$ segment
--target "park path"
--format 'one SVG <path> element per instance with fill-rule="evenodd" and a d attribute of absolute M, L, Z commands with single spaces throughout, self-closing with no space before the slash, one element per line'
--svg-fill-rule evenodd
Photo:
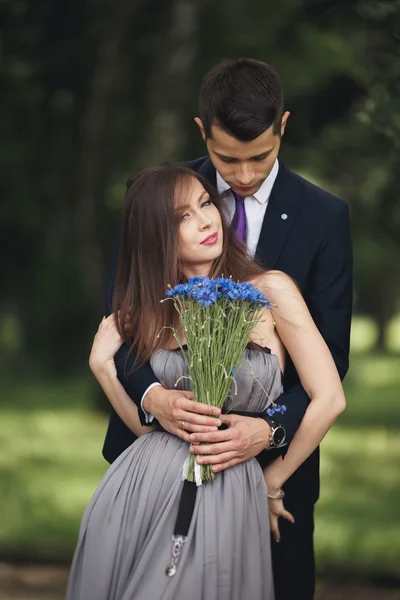
<path fill-rule="evenodd" d="M 0 600 L 63 600 L 68 573 L 67 569 L 62 567 L 31 565 L 11 565 L 0 563 Z M 400 600 L 400 590 L 386 590 L 381 588 L 351 587 L 332 587 L 318 586 L 316 600 Z"/>

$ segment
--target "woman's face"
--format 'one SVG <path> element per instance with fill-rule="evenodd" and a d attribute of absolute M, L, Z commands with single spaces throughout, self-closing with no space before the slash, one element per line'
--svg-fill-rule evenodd
<path fill-rule="evenodd" d="M 223 241 L 222 223 L 219 211 L 211 201 L 209 194 L 198 180 L 193 177 L 189 186 L 185 185 L 178 191 L 176 199 L 176 212 L 178 219 L 178 234 L 179 254 L 184 266 L 185 277 L 205 276 L 209 274 L 212 264 L 222 253 Z"/>

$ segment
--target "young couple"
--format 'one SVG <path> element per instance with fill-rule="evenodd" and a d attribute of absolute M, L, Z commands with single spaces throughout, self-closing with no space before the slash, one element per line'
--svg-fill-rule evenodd
<path fill-rule="evenodd" d="M 70 576 L 67 600 L 312 600 L 314 593 L 313 513 L 319 492 L 319 443 L 346 405 L 341 382 L 347 371 L 352 300 L 352 257 L 348 209 L 344 202 L 293 173 L 277 159 L 289 113 L 284 111 L 282 84 L 273 68 L 259 61 L 241 59 L 219 63 L 205 77 L 200 92 L 200 117 L 195 119 L 210 155 L 180 166 L 154 167 L 142 173 L 128 185 L 121 234 L 110 279 L 107 319 L 103 319 L 93 345 L 89 364 L 113 407 L 103 453 L 111 465 L 85 511 Z M 274 305 L 253 333 L 245 354 L 256 376 L 273 400 L 287 409 L 272 420 L 263 413 L 259 387 L 239 370 L 235 406 L 242 414 L 225 414 L 194 401 L 185 378 L 174 384 L 186 371 L 184 360 L 169 329 L 160 330 L 173 319 L 171 303 L 160 303 L 168 287 L 193 276 L 225 276 L 253 282 Z M 182 491 L 182 467 L 190 448 L 201 464 L 213 464 L 215 482 L 198 487 L 186 540 L 172 540 Z M 278 448 L 283 426 L 288 444 Z M 124 326 L 115 325 L 114 314 L 118 313 Z M 180 555 L 176 565 L 171 554 Z"/>

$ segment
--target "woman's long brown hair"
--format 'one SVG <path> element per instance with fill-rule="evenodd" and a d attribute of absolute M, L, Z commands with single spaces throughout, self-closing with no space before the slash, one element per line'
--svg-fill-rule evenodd
<path fill-rule="evenodd" d="M 119 315 L 117 321 L 120 333 L 124 340 L 136 353 L 135 368 L 149 359 L 157 349 L 169 347 L 173 333 L 166 325 L 178 326 L 177 313 L 171 301 L 159 303 L 164 298 L 169 285 L 174 286 L 185 279 L 179 256 L 178 233 L 180 222 L 176 215 L 176 201 L 184 202 L 184 195 L 191 192 L 191 184 L 195 178 L 203 185 L 220 213 L 222 222 L 223 246 L 221 255 L 215 260 L 209 273 L 210 277 L 232 276 L 235 281 L 246 281 L 264 272 L 262 266 L 248 256 L 244 245 L 238 241 L 233 231 L 227 225 L 218 195 L 209 183 L 198 174 L 181 165 L 167 165 L 148 169 L 139 174 L 129 185 L 126 194 L 122 223 L 122 237 L 114 291 L 113 306 L 114 313 Z M 126 322 L 130 323 L 128 330 L 120 324 Z"/>

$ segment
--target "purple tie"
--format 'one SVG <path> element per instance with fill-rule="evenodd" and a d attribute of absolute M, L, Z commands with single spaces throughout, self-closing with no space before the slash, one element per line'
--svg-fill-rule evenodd
<path fill-rule="evenodd" d="M 234 216 L 232 221 L 232 225 L 236 234 L 239 238 L 241 240 L 246 244 L 246 235 L 247 231 L 246 224 L 246 218 L 244 202 L 245 198 L 237 194 L 232 190 L 236 203 L 236 208 Z"/>

